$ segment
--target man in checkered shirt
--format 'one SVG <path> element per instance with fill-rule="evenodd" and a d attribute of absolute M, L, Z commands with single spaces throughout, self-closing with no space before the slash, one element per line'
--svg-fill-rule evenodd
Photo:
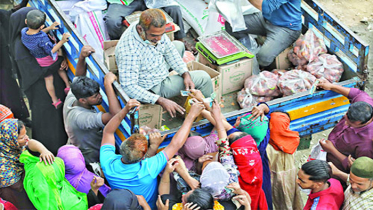
<path fill-rule="evenodd" d="M 177 112 L 184 114 L 185 111 L 183 107 L 168 99 L 169 98 L 179 95 L 181 90 L 199 89 L 205 97 L 210 97 L 213 90 L 210 76 L 204 71 L 196 71 L 188 72 L 186 65 L 183 61 L 181 56 L 184 50 L 184 45 L 179 41 L 171 42 L 165 33 L 166 18 L 162 11 L 158 9 L 148 9 L 141 14 L 139 23 L 131 25 L 123 34 L 117 45 L 115 53 L 119 72 L 119 79 L 123 89 L 129 97 L 144 103 L 159 104 L 170 113 L 171 117 L 175 117 Z M 168 76 L 170 69 L 175 70 L 179 75 Z"/>
<path fill-rule="evenodd" d="M 333 174 L 345 182 L 349 184 L 347 188 L 344 193 L 345 198 L 342 210 L 360 210 L 373 209 L 373 160 L 368 157 L 360 157 L 355 160 L 352 159 L 348 164 L 352 164 L 351 169 L 349 174 L 343 172 L 336 167 L 330 162 L 328 163 L 332 166 Z"/>

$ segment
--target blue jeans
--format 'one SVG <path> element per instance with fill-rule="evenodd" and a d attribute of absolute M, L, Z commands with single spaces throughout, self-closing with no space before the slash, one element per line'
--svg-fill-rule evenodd
<path fill-rule="evenodd" d="M 109 35 L 111 40 L 118 40 L 121 36 L 125 29 L 126 28 L 122 25 L 122 21 L 126 18 L 124 17 L 131 14 L 136 11 L 143 11 L 148 9 L 145 4 L 144 0 L 135 0 L 128 6 L 120 4 L 110 4 L 107 12 L 104 18 L 107 29 Z M 180 27 L 180 31 L 175 33 L 175 39 L 181 39 L 185 37 L 184 28 L 182 18 L 182 14 L 179 6 L 170 6 L 161 8 L 168 14 L 169 14 L 176 24 Z"/>
<path fill-rule="evenodd" d="M 257 35 L 266 36 L 266 40 L 256 55 L 259 65 L 263 67 L 269 66 L 279 54 L 297 40 L 301 34 L 301 30 L 295 31 L 285 27 L 276 26 L 264 19 L 261 12 L 245 15 L 244 17 L 247 29 L 242 31 L 236 32 L 232 32 L 232 27 L 226 20 L 225 25 L 226 31 L 237 39 L 245 38 L 249 34 L 253 34 Z"/>

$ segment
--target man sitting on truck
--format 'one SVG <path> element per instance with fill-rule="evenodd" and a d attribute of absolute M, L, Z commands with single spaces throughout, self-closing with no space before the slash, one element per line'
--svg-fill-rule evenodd
<path fill-rule="evenodd" d="M 365 156 L 373 158 L 373 145 L 372 141 L 373 137 L 373 99 L 365 92 L 355 88 L 349 88 L 334 84 L 331 84 L 327 79 L 320 79 L 318 86 L 326 90 L 331 90 L 337 93 L 341 94 L 349 99 L 351 104 L 347 112 L 330 133 L 327 140 L 321 140 L 320 143 L 323 148 L 327 153 L 327 160 L 332 163 L 340 170 L 346 173 L 349 173 L 352 161 L 357 158 Z"/>
<path fill-rule="evenodd" d="M 121 111 L 111 119 L 104 129 L 100 152 L 100 163 L 106 178 L 113 189 L 128 189 L 132 191 L 137 195 L 143 195 L 146 200 L 152 209 L 156 209 L 157 191 L 157 181 L 158 175 L 165 167 L 169 159 L 173 157 L 184 144 L 190 131 L 195 118 L 199 116 L 204 107 L 202 103 L 197 102 L 193 104 L 190 111 L 181 127 L 166 147 L 162 151 L 155 155 L 156 149 L 148 147 L 148 142 L 143 134 L 134 134 L 124 141 L 122 143 L 120 147 L 120 155 L 115 154 L 115 139 L 114 134 L 120 124 L 129 111 L 134 107 L 139 107 L 140 103 L 134 99 L 131 99 Z M 152 150 L 152 154 L 149 154 L 149 150 Z M 158 138 L 162 138 L 159 133 Z"/>
<path fill-rule="evenodd" d="M 115 54 L 119 73 L 119 79 L 123 89 L 129 97 L 144 103 L 159 104 L 170 113 L 171 117 L 175 117 L 177 112 L 184 114 L 184 108 L 167 98 L 169 98 L 180 95 L 180 90 L 200 89 L 205 97 L 210 97 L 213 90 L 210 76 L 204 71 L 196 71 L 188 72 L 187 68 L 180 55 L 174 45 L 170 40 L 165 34 L 166 17 L 160 9 L 148 9 L 141 14 L 139 23 L 130 25 L 128 29 L 125 31 L 117 45 Z M 170 68 L 176 71 L 179 75 L 168 76 Z M 178 45 L 183 45 L 180 41 Z"/>
<path fill-rule="evenodd" d="M 269 0 L 248 0 L 252 5 L 261 11 L 253 14 L 245 15 L 244 18 L 247 29 L 242 31 L 234 32 L 232 30 L 231 23 L 225 22 L 225 26 L 228 33 L 229 33 L 238 39 L 243 39 L 248 37 L 248 34 L 252 34 L 266 36 L 266 40 L 256 55 L 259 65 L 263 67 L 270 66 L 276 57 L 299 37 L 301 33 L 302 23 L 301 14 L 302 16 L 301 5 L 301 0 L 285 0 L 281 1 Z"/>

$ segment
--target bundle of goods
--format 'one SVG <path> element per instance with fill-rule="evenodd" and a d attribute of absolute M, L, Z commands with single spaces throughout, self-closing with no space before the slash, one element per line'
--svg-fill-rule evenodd
<path fill-rule="evenodd" d="M 278 75 L 275 74 L 268 71 L 263 71 L 257 75 L 253 75 L 246 79 L 245 82 L 244 87 L 248 89 L 251 94 L 256 96 L 275 97 L 281 95 L 280 91 L 277 86 L 278 80 Z"/>
<path fill-rule="evenodd" d="M 271 72 L 279 77 L 283 75 L 285 73 L 289 71 L 286 70 L 275 69 L 271 71 Z"/>
<path fill-rule="evenodd" d="M 305 70 L 306 68 L 306 64 L 318 58 L 319 55 L 327 52 L 327 50 L 323 40 L 317 37 L 313 30 L 308 30 L 305 35 L 301 37 L 295 42 L 294 47 L 293 49 L 289 51 L 288 55 L 288 59 L 296 66 L 297 66 L 297 69 L 301 69 Z"/>
<path fill-rule="evenodd" d="M 343 69 L 343 64 L 339 61 L 335 55 L 326 54 L 322 54 L 316 59 L 311 62 L 307 65 L 307 71 L 313 75 L 317 78 L 322 78 L 322 77 L 328 80 L 333 83 L 333 82 L 337 82 L 339 81 L 344 70 Z"/>
<path fill-rule="evenodd" d="M 286 96 L 287 96 L 302 92 L 307 91 L 311 89 L 313 84 L 316 80 L 316 77 L 309 73 L 305 71 L 299 70 L 292 70 L 285 73 L 279 78 L 278 82 L 278 86 L 285 97 Z"/>
<path fill-rule="evenodd" d="M 271 100 L 275 97 L 258 96 L 254 96 L 251 94 L 250 93 L 249 89 L 245 88 L 242 89 L 242 90 L 238 92 L 237 97 L 237 101 L 241 108 L 251 108 L 255 106 L 259 103 L 262 102 L 266 102 Z"/>
<path fill-rule="evenodd" d="M 144 135 L 145 136 L 149 135 L 150 133 L 161 132 L 157 129 L 148 127 L 149 126 L 141 126 L 139 130 L 139 133 Z"/>

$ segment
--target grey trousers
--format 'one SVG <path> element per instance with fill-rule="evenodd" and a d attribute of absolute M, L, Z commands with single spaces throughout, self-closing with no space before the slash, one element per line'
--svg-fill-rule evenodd
<path fill-rule="evenodd" d="M 151 91 L 160 96 L 166 98 L 171 98 L 177 96 L 179 96 L 181 90 L 185 90 L 184 80 L 181 76 L 177 75 L 173 75 L 168 77 L 159 84 L 150 89 L 152 90 Z M 189 71 L 191 78 L 195 85 L 195 89 L 196 89 L 200 90 L 205 97 L 210 97 L 213 92 L 213 88 L 211 80 L 211 78 L 207 72 L 200 70 L 196 70 L 194 71 Z"/>
<path fill-rule="evenodd" d="M 173 75 L 168 77 L 159 84 L 150 89 L 151 91 L 158 95 L 162 96 L 160 97 L 171 98 L 180 95 L 180 91 L 185 89 L 184 80 L 181 76 L 177 75 Z M 196 71 L 191 71 L 189 72 L 194 83 L 196 89 L 200 90 L 206 98 L 211 96 L 213 89 L 212 85 L 211 78 L 205 71 L 198 70 Z M 182 58 L 185 51 L 185 45 L 180 41 L 173 41 L 173 43 L 179 53 Z"/>
<path fill-rule="evenodd" d="M 295 41 L 300 35 L 302 31 L 295 31 L 285 27 L 276 26 L 264 19 L 261 12 L 245 15 L 244 17 L 247 29 L 242 31 L 236 32 L 232 32 L 232 27 L 226 20 L 225 25 L 226 31 L 237 39 L 245 38 L 249 34 L 253 34 L 257 35 L 266 36 L 266 40 L 256 55 L 259 65 L 265 67 L 270 65 L 278 55 Z"/>
<path fill-rule="evenodd" d="M 106 15 L 104 18 L 105 23 L 111 40 L 116 40 L 120 38 L 125 29 L 125 27 L 121 24 L 125 17 L 131 14 L 136 11 L 143 11 L 148 9 L 145 4 L 144 0 L 135 0 L 128 6 L 120 4 L 110 4 Z M 179 6 L 171 6 L 167 7 L 160 8 L 170 15 L 176 24 L 180 27 L 180 31 L 175 33 L 175 39 L 183 39 L 186 35 L 184 31 L 184 27 L 182 19 L 182 14 Z"/>

